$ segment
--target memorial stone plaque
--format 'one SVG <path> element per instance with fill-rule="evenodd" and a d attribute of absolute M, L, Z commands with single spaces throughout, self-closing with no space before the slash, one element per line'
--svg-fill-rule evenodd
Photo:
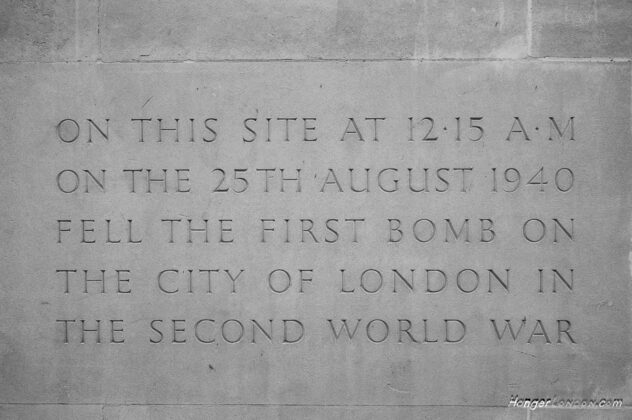
<path fill-rule="evenodd" d="M 628 403 L 630 370 L 630 64 L 531 60 L 260 61 L 192 63 L 4 63 L 0 80 L 1 154 L 0 396 L 6 418 L 108 418 L 372 418 L 418 418 L 442 407 L 469 407 L 463 418 L 528 417 L 520 406 L 608 401 L 609 408 Z M 20 417 L 20 405 L 35 407 Z M 59 406 L 77 409 L 53 414 Z"/>

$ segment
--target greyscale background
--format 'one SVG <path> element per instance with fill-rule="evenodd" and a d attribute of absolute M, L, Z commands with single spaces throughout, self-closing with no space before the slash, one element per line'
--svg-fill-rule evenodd
<path fill-rule="evenodd" d="M 513 419 L 630 419 L 630 217 L 632 1 L 449 0 L 309 1 L 1 0 L 0 13 L 0 419 Z"/>

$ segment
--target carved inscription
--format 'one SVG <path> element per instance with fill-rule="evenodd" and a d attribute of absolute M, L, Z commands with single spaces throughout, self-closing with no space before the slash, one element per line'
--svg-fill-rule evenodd
<path fill-rule="evenodd" d="M 505 119 L 490 115 L 440 117 L 427 115 L 376 116 L 260 115 L 243 115 L 233 127 L 219 116 L 131 116 L 126 120 L 100 115 L 82 119 L 71 115 L 60 118 L 51 134 L 60 149 L 98 145 L 103 152 L 116 144 L 134 144 L 151 154 L 165 145 L 186 158 L 174 166 L 137 156 L 118 167 L 99 166 L 97 158 L 49 174 L 58 197 L 72 196 L 85 203 L 107 197 L 173 203 L 145 214 L 104 214 L 89 206 L 50 219 L 52 243 L 77 253 L 106 252 L 109 248 L 137 254 L 150 245 L 166 250 L 164 261 L 138 267 L 134 262 L 96 266 L 62 264 L 50 270 L 56 294 L 123 299 L 128 295 L 184 303 L 193 296 L 213 304 L 190 318 L 161 312 L 133 323 L 113 313 L 111 318 L 92 318 L 85 311 L 70 310 L 76 315 L 52 321 L 62 345 L 130 344 L 136 339 L 152 345 L 302 345 L 314 335 L 334 347 L 356 342 L 368 345 L 465 345 L 475 339 L 504 346 L 545 344 L 570 347 L 581 341 L 581 326 L 562 314 L 533 318 L 516 313 L 488 314 L 474 318 L 461 314 L 458 306 L 447 306 L 428 315 L 356 310 L 333 313 L 326 307 L 306 313 L 275 313 L 268 308 L 245 315 L 233 305 L 245 305 L 256 296 L 272 308 L 282 299 L 326 299 L 344 305 L 349 298 L 377 302 L 381 295 L 405 305 L 439 305 L 449 297 L 474 306 L 477 301 L 512 296 L 570 296 L 585 280 L 570 258 L 538 264 L 522 264 L 519 256 L 546 246 L 569 254 L 583 239 L 581 223 L 571 208 L 557 214 L 541 210 L 515 215 L 495 209 L 499 200 L 554 198 L 574 194 L 583 186 L 571 160 L 490 161 L 467 153 L 469 147 L 480 147 L 546 151 L 550 145 L 562 143 L 571 150 L 581 139 L 581 123 L 573 115 L 517 116 Z M 189 165 L 198 153 L 218 153 L 225 142 L 237 145 L 246 157 L 240 166 L 211 157 L 202 164 Z M 356 159 L 344 148 L 369 148 L 384 144 L 396 152 L 381 159 Z M 436 152 L 441 147 L 461 147 L 457 165 Z M 279 154 L 284 148 L 305 149 L 305 155 L 293 162 Z M 459 261 L 466 253 L 498 254 L 499 258 Z M 310 156 L 315 150 L 345 157 L 331 162 Z M 223 256 L 206 261 L 186 257 L 200 251 Z M 368 260 L 344 255 L 361 249 L 377 257 Z M 450 257 L 430 260 L 423 256 L 438 249 Z M 304 257 L 294 262 L 282 257 L 287 251 Z M 416 204 L 399 209 L 398 200 Z M 299 204 L 304 200 L 321 204 L 306 207 Z M 295 205 L 295 209 L 278 205 L 285 200 Z M 434 151 L 431 159 L 423 158 L 428 149 Z M 230 306 L 222 306 L 222 299 L 232 299 Z"/>

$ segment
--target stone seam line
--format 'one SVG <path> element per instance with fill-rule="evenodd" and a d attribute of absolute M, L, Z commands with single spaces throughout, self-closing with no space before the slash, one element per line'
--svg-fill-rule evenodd
<path fill-rule="evenodd" d="M 413 58 L 283 58 L 261 59 L 173 59 L 148 60 L 138 59 L 106 61 L 102 60 L 57 60 L 53 61 L 37 60 L 14 60 L 0 61 L 0 64 L 18 65 L 23 64 L 152 64 L 169 63 L 176 64 L 199 63 L 239 63 L 292 62 L 308 63 L 351 62 L 419 62 L 497 62 L 520 63 L 544 63 L 548 62 L 563 63 L 590 63 L 607 64 L 628 63 L 632 62 L 632 58 L 620 58 L 598 57 L 584 58 L 562 57 L 540 57 L 536 58 Z"/>

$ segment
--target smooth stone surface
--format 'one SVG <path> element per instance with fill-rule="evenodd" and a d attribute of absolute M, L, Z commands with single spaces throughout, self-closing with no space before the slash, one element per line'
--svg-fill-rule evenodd
<path fill-rule="evenodd" d="M 511 395 L 554 395 L 581 398 L 629 395 L 630 313 L 630 65 L 520 62 L 377 62 L 369 63 L 48 64 L 2 65 L 0 155 L 0 196 L 12 199 L 0 201 L 0 238 L 3 273 L 0 279 L 0 393 L 4 403 L 410 405 L 507 406 Z M 512 293 L 488 292 L 486 282 L 474 294 L 459 293 L 453 285 L 439 296 L 417 292 L 340 295 L 336 272 L 341 267 L 355 273 L 370 267 L 382 269 L 443 268 L 450 274 L 463 267 L 512 269 Z M 475 167 L 474 193 L 432 192 L 422 196 L 404 192 L 320 193 L 312 178 L 328 168 Z M 274 342 L 151 344 L 150 320 L 201 319 L 302 319 L 308 333 L 299 344 L 281 343 L 277 323 Z M 335 341 L 327 327 L 327 318 L 409 320 L 463 319 L 468 325 L 468 338 L 462 343 L 398 343 L 396 335 L 379 345 L 366 339 Z M 436 242 L 387 244 L 383 222 L 388 218 L 494 218 L 499 235 L 493 243 Z M 359 243 L 304 243 L 276 241 L 262 245 L 257 221 L 263 217 L 284 218 L 366 217 L 368 226 Z M 215 196 L 210 171 L 214 168 L 303 168 L 306 178 L 303 192 L 261 192 L 263 178 L 250 179 L 256 191 Z M 158 270 L 170 268 L 246 268 L 244 287 L 232 295 L 220 283 L 216 294 L 163 294 L 155 287 Z M 532 174 L 539 168 L 572 167 L 577 187 L 566 193 L 524 188 L 515 193 L 491 193 L 489 168 L 513 166 Z M 488 319 L 543 319 L 549 328 L 558 319 L 571 319 L 577 344 L 547 344 L 497 342 Z M 216 143 L 156 141 L 155 124 L 142 144 L 131 118 L 199 118 L 216 116 L 221 123 Z M 236 244 L 186 244 L 180 231 L 178 243 L 168 244 L 162 218 L 234 218 Z M 131 194 L 121 173 L 124 168 L 191 168 L 193 194 Z M 292 130 L 292 141 L 285 142 L 277 125 L 272 142 L 242 143 L 244 117 L 317 116 L 319 142 L 301 142 L 302 130 Z M 75 282 L 67 295 L 56 269 L 131 269 L 133 294 L 123 295 L 93 293 L 86 296 Z M 57 319 L 125 319 L 126 344 L 78 344 L 76 329 L 66 345 Z M 103 229 L 98 244 L 80 244 L 78 220 L 88 219 L 137 220 L 144 244 L 103 244 Z M 575 219 L 576 240 L 530 244 L 521 237 L 520 222 L 533 217 Z M 68 167 L 76 170 L 106 168 L 110 174 L 107 193 L 62 193 L 56 189 L 55 176 Z M 59 120 L 68 118 L 110 120 L 110 140 L 85 143 L 86 125 L 78 143 L 61 143 L 55 132 Z M 302 293 L 274 294 L 265 288 L 265 273 L 278 266 L 292 271 L 313 266 L 316 280 Z M 387 116 L 380 142 L 339 141 L 349 117 L 372 117 Z M 574 267 L 576 289 L 539 294 L 536 285 L 537 268 Z M 484 116 L 485 140 L 476 142 L 454 140 L 455 116 Z M 438 142 L 408 141 L 407 115 L 435 117 Z M 548 140 L 549 130 L 538 130 L 551 114 L 563 121 L 574 115 L 576 140 Z M 531 134 L 532 140 L 504 140 L 518 114 Z M 58 219 L 73 219 L 72 232 L 59 244 Z M 443 328 L 433 323 L 434 335 Z"/>
<path fill-rule="evenodd" d="M 530 413 L 530 420 L 626 420 L 632 418 L 632 408 L 628 407 L 620 409 L 609 409 L 605 410 L 599 409 L 588 409 L 584 410 L 580 409 L 556 409 L 536 410 Z"/>
<path fill-rule="evenodd" d="M 388 2 L 374 1 L 340 0 L 284 2 L 277 0 L 228 2 L 218 1 L 158 2 L 147 0 L 138 0 L 132 9 L 124 0 L 103 0 L 101 26 L 103 57 L 104 61 L 149 60 L 302 59 L 335 58 L 342 59 L 509 57 L 526 57 L 526 5 L 520 0 L 489 1 L 481 0 L 465 3 L 457 1 L 427 0 L 423 1 L 399 0 Z"/>
<path fill-rule="evenodd" d="M 27 419 L 50 420 L 56 420 L 60 419 L 69 420 L 104 420 L 104 410 L 102 406 L 98 405 L 55 405 L 51 404 L 41 405 L 28 405 L 30 404 L 18 405 L 0 404 L 0 418 L 4 420 L 22 420 Z"/>
<path fill-rule="evenodd" d="M 233 407 L 201 406 L 177 406 L 173 407 L 157 406 L 127 406 L 125 407 L 106 407 L 104 411 L 105 420 L 136 420 L 149 419 L 154 420 L 189 419 L 193 420 L 213 418 L 229 420 L 292 420 L 296 419 L 313 420 L 346 419 L 352 420 L 389 419 L 397 420 L 420 419 L 449 420 L 528 420 L 527 410 L 499 408 L 459 407 L 342 407 L 318 406 L 280 407 L 245 406 Z"/>
<path fill-rule="evenodd" d="M 58 61 L 92 61 L 98 58 L 98 0 L 49 0 L 45 1 L 29 0 L 3 0 L 0 4 L 0 62 L 29 61 L 49 62 Z"/>
<path fill-rule="evenodd" d="M 8 0 L 0 1 L 0 64 L 0 75 L 0 419 L 82 420 L 203 419 L 582 419 L 631 419 L 630 271 L 631 203 L 630 63 L 604 64 L 607 58 L 632 58 L 632 2 L 625 0 L 574 1 L 514 0 L 347 0 L 298 1 Z M 325 170 L 366 169 L 471 166 L 476 168 L 472 193 L 381 193 L 372 177 L 372 193 L 349 193 L 348 180 L 341 177 L 346 193 L 317 192 Z M 441 220 L 493 217 L 498 235 L 492 244 L 435 241 L 420 245 L 407 229 L 405 242 L 387 244 L 388 232 L 380 223 L 390 216 L 409 221 L 422 217 Z M 512 294 L 488 293 L 484 275 L 479 289 L 469 294 L 457 292 L 452 275 L 447 293 L 423 293 L 422 270 L 511 267 Z M 155 283 L 159 269 L 246 268 L 238 293 L 230 295 L 226 279 L 217 276 L 213 294 L 161 293 Z M 205 318 L 274 321 L 274 344 L 266 341 L 206 344 L 195 342 L 190 321 Z M 129 194 L 123 168 L 190 168 L 194 193 Z M 210 244 L 187 244 L 181 230 L 176 245 L 167 242 L 162 217 L 232 219 L 237 244 L 217 244 L 218 228 L 212 224 Z M 314 219 L 319 236 L 323 219 L 359 216 L 369 219 L 360 243 L 300 243 L 299 217 Z M 468 324 L 465 343 L 398 343 L 397 319 L 412 319 L 417 333 L 421 321 L 460 318 Z M 126 344 L 112 344 L 78 343 L 78 330 L 71 330 L 71 344 L 64 344 L 59 318 L 125 319 Z M 291 142 L 283 142 L 280 122 L 272 128 L 273 142 L 242 143 L 244 117 L 258 117 L 261 136 L 265 117 L 318 117 L 318 143 L 303 143 L 301 125 L 292 123 Z M 552 344 L 499 343 L 493 336 L 489 319 L 545 320 Z M 574 242 L 527 244 L 520 235 L 520 222 L 530 217 L 575 219 Z M 543 409 L 505 408 L 512 397 L 624 398 L 623 409 Z M 81 218 L 110 219 L 118 228 L 131 217 L 144 241 L 141 245 L 103 244 L 103 224 L 96 225 L 98 244 L 79 244 Z M 325 319 L 386 318 L 393 332 L 385 344 L 368 342 L 363 324 L 354 340 L 334 340 Z M 56 189 L 55 174 L 67 169 L 108 169 L 107 193 L 63 194 Z M 490 193 L 491 168 L 519 167 L 524 185 L 539 165 L 548 169 L 546 192 L 524 186 L 515 193 Z M 315 268 L 315 279 L 300 293 L 274 294 L 265 287 L 265 274 L 273 268 Z M 80 281 L 71 283 L 72 293 L 64 294 L 59 268 L 107 269 L 107 294 L 82 293 Z M 182 142 L 155 143 L 156 125 L 149 125 L 146 143 L 139 144 L 129 117 L 165 118 L 167 127 L 180 117 Z M 537 294 L 535 268 L 575 267 L 575 291 Z M 385 291 L 341 295 L 338 268 L 345 268 L 358 289 L 357 274 L 368 267 L 384 270 Z M 279 192 L 278 173 L 273 174 L 271 193 L 262 193 L 263 178 L 251 170 L 261 168 L 303 168 L 303 193 Z M 244 193 L 210 193 L 218 180 L 209 173 L 214 168 L 249 168 L 250 190 Z M 293 219 L 292 243 L 260 243 L 257 220 L 266 217 Z M 150 343 L 150 320 L 186 319 L 186 343 Z M 407 142 L 407 115 L 434 117 L 439 142 Z M 218 141 L 188 143 L 188 118 L 220 118 Z M 575 117 L 576 142 L 548 141 L 547 116 Z M 454 116 L 461 116 L 463 138 L 476 132 L 467 128 L 467 116 L 484 116 L 485 141 L 454 143 Z M 110 118 L 110 141 L 86 144 L 86 118 Z M 300 344 L 281 343 L 282 318 L 300 318 L 308 329 Z M 416 291 L 393 293 L 390 269 L 417 270 Z M 55 125 L 68 116 L 81 122 L 81 136 L 77 144 L 61 144 Z M 575 187 L 567 193 L 552 192 L 551 167 L 575 170 Z M 572 319 L 576 345 L 556 344 L 555 319 Z M 340 141 L 346 117 L 357 117 L 367 142 Z M 132 269 L 132 295 L 112 293 L 116 269 Z M 532 141 L 503 141 L 516 114 L 524 121 Z M 73 219 L 71 239 L 58 245 L 56 219 Z M 370 141 L 371 126 L 363 117 L 386 116 L 378 144 Z M 465 62 L 320 63 L 325 60 L 440 60 Z M 427 125 L 418 121 L 414 128 L 420 137 Z M 431 334 L 441 334 L 441 324 L 432 323 Z M 399 185 L 405 190 L 406 174 L 399 171 Z M 187 64 L 156 64 L 152 61 L 183 61 Z M 266 63 L 285 59 L 311 62 Z M 104 323 L 103 342 L 111 338 Z M 164 327 L 164 342 L 173 332 Z"/>
<path fill-rule="evenodd" d="M 578 1 L 572 0 L 554 1 L 540 0 L 533 0 L 533 56 L 538 57 L 620 57 L 632 57 L 632 4 L 627 0 Z"/>
<path fill-rule="evenodd" d="M 464 407 L 309 407 L 222 406 L 198 405 L 175 406 L 129 405 L 124 406 L 76 405 L 14 405 L 0 404 L 0 417 L 4 420 L 19 420 L 35 418 L 39 420 L 141 420 L 145 419 L 158 420 L 186 419 L 191 420 L 217 418 L 228 420 L 260 420 L 289 420 L 298 418 L 308 420 L 326 420 L 334 418 L 354 419 L 395 419 L 476 420 L 537 420 L 541 419 L 568 420 L 582 419 L 609 420 L 624 420 L 630 418 L 630 408 L 605 410 L 555 409 L 537 409 L 533 411 L 525 409 Z"/>

